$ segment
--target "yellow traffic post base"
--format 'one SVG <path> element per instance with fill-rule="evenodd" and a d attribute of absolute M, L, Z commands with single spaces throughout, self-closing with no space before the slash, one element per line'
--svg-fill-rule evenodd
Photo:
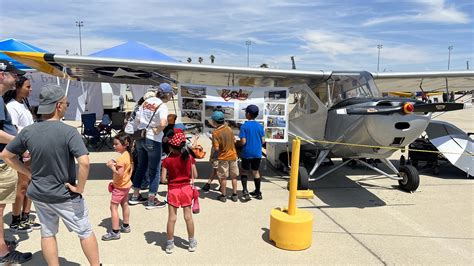
<path fill-rule="evenodd" d="M 297 199 L 313 199 L 314 197 L 314 195 L 313 190 L 309 190 L 309 189 L 307 190 L 298 190 L 296 196 Z"/>
<path fill-rule="evenodd" d="M 301 210 L 296 207 L 298 174 L 300 153 L 300 139 L 296 138 L 293 142 L 291 166 L 289 189 L 288 209 L 284 209 L 276 208 L 271 211 L 270 220 L 270 240 L 275 242 L 276 246 L 279 248 L 289 250 L 303 250 L 309 248 L 312 242 L 312 231 L 313 215 L 309 212 Z"/>
<path fill-rule="evenodd" d="M 289 215 L 287 209 L 276 208 L 271 211 L 270 228 L 270 240 L 275 242 L 276 246 L 281 249 L 297 251 L 306 249 L 310 247 L 312 243 L 312 231 L 313 215 L 309 212 L 297 208 L 295 214 Z"/>

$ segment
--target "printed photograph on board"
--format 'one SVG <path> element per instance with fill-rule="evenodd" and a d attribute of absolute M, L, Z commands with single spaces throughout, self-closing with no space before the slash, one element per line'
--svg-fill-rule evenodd
<path fill-rule="evenodd" d="M 265 131 L 265 138 L 269 139 L 282 140 L 285 138 L 285 129 L 277 128 L 267 128 Z"/>
<path fill-rule="evenodd" d="M 205 102 L 205 116 L 210 118 L 213 112 L 218 110 L 223 112 L 226 120 L 229 119 L 234 119 L 234 114 L 235 106 L 233 102 L 217 102 L 209 101 Z"/>
<path fill-rule="evenodd" d="M 259 112 L 257 117 L 256 120 L 262 120 L 263 118 L 263 112 L 264 114 L 263 105 L 264 107 L 263 103 L 239 103 L 239 114 L 238 119 L 246 119 L 246 113 L 245 109 L 248 105 L 252 104 L 257 106 L 259 108 Z"/>
<path fill-rule="evenodd" d="M 206 87 L 188 86 L 181 86 L 181 97 L 200 98 L 206 98 L 207 94 L 206 91 Z"/>
<path fill-rule="evenodd" d="M 265 109 L 265 114 L 268 115 L 281 115 L 281 116 L 285 115 L 285 104 L 275 104 L 267 103 Z"/>
<path fill-rule="evenodd" d="M 184 123 L 185 130 L 185 134 L 193 134 L 202 133 L 203 131 L 203 124 L 201 123 Z"/>
<path fill-rule="evenodd" d="M 193 110 L 197 110 L 201 111 L 202 109 L 203 104 L 203 100 L 199 99 L 196 99 L 182 98 L 182 109 Z"/>
<path fill-rule="evenodd" d="M 284 117 L 274 117 L 268 116 L 267 119 L 267 127 L 286 127 L 286 122 Z"/>
<path fill-rule="evenodd" d="M 182 122 L 185 123 L 202 123 L 202 112 L 200 111 L 182 111 L 181 114 Z"/>
<path fill-rule="evenodd" d="M 265 93 L 264 100 L 267 102 L 286 102 L 287 94 L 286 90 L 278 90 L 274 91 L 266 91 Z"/>

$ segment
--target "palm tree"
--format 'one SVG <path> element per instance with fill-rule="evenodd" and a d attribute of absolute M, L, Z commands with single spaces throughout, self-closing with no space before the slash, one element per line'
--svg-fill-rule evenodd
<path fill-rule="evenodd" d="M 210 56 L 211 64 L 213 64 L 215 59 L 215 56 L 211 54 Z"/>
<path fill-rule="evenodd" d="M 198 61 L 200 64 L 203 62 L 203 58 L 201 57 L 200 58 L 199 56 Z"/>
<path fill-rule="evenodd" d="M 189 56 L 187 59 L 188 64 L 189 63 L 193 62 L 192 61 L 192 60 Z"/>

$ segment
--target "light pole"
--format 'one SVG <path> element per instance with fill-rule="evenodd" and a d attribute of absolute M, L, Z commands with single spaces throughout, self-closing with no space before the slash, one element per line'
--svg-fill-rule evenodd
<path fill-rule="evenodd" d="M 448 71 L 450 68 L 450 58 L 451 50 L 453 50 L 453 46 L 451 45 L 449 46 L 448 47 Z"/>
<path fill-rule="evenodd" d="M 81 27 L 83 27 L 83 21 L 76 21 L 76 25 L 79 29 L 79 33 L 80 47 L 80 54 L 82 57 L 82 44 L 81 31 Z"/>
<path fill-rule="evenodd" d="M 379 68 L 380 56 L 380 51 L 383 47 L 383 46 L 382 44 L 378 44 L 377 46 L 378 50 L 378 54 L 377 65 L 377 73 L 379 72 Z"/>
<path fill-rule="evenodd" d="M 250 40 L 248 40 L 244 43 L 247 45 L 247 67 L 249 67 L 249 48 L 252 43 Z"/>
<path fill-rule="evenodd" d="M 449 46 L 448 47 L 448 71 L 450 68 L 450 57 L 451 51 L 453 48 L 453 46 L 451 45 Z M 448 79 L 446 76 L 445 80 L 446 84 L 446 94 L 448 98 L 449 96 L 449 88 Z"/>

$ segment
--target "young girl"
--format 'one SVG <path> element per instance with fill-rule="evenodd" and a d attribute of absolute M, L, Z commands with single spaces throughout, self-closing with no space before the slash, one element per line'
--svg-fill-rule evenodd
<path fill-rule="evenodd" d="M 169 212 L 167 226 L 167 234 L 166 253 L 171 254 L 174 248 L 174 230 L 177 217 L 177 208 L 183 207 L 184 218 L 186 223 L 189 240 L 188 251 L 194 252 L 197 246 L 197 242 L 194 238 L 194 226 L 191 205 L 192 205 L 193 191 L 190 183 L 191 179 L 197 178 L 197 170 L 194 158 L 189 153 L 186 147 L 186 138 L 182 129 L 174 129 L 174 135 L 170 138 L 168 143 L 172 153 L 163 161 L 161 175 L 163 181 L 168 182 L 168 198 Z"/>
<path fill-rule="evenodd" d="M 129 220 L 130 212 L 128 202 L 128 194 L 132 184 L 131 180 L 132 166 L 133 164 L 131 156 L 131 137 L 123 132 L 121 132 L 114 137 L 113 144 L 114 150 L 121 154 L 116 160 L 110 159 L 106 165 L 113 171 L 113 182 L 112 195 L 110 205 L 112 226 L 112 230 L 102 236 L 102 241 L 116 240 L 120 239 L 120 233 L 129 233 L 131 230 L 129 224 Z M 123 223 L 120 227 L 119 225 L 118 204 L 121 204 L 123 215 Z"/>

